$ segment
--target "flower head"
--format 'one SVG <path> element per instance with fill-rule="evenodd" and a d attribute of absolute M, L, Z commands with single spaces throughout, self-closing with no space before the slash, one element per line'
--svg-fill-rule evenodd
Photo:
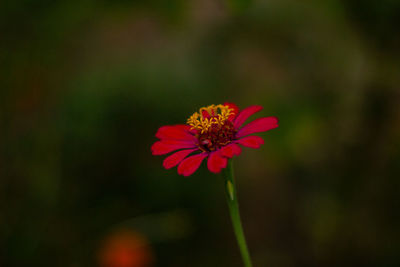
<path fill-rule="evenodd" d="M 278 127 L 278 119 L 275 117 L 263 117 L 255 120 L 243 126 L 243 124 L 251 115 L 262 110 L 262 106 L 250 106 L 239 112 L 239 108 L 234 103 L 226 103 L 222 105 L 212 105 L 200 108 L 199 112 L 195 112 L 187 121 L 187 125 L 178 125 L 164 126 L 159 128 L 155 136 L 161 140 L 154 143 L 151 149 L 153 155 L 162 155 L 174 152 L 164 160 L 163 165 L 167 170 L 178 165 L 178 173 L 185 176 L 189 176 L 197 170 L 203 160 L 208 157 L 207 164 L 209 170 L 214 173 L 218 173 L 227 166 L 227 160 L 232 157 L 241 153 L 241 148 L 239 145 L 252 148 L 259 148 L 264 142 L 261 137 L 250 135 L 255 133 L 267 131 Z"/>

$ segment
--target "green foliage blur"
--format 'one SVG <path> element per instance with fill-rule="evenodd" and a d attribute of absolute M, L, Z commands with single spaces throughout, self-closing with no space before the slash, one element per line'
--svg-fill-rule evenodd
<path fill-rule="evenodd" d="M 193 1 L 175 0 L 99 0 L 36 0 L 4 0 L 0 5 L 0 266 L 107 266 L 102 260 L 108 238 L 120 230 L 137 233 L 147 241 L 152 259 L 148 266 L 199 267 L 241 266 L 241 259 L 232 230 L 224 197 L 221 177 L 208 172 L 204 165 L 190 178 L 179 177 L 175 169 L 163 170 L 161 157 L 152 156 L 150 150 L 156 130 L 163 125 L 184 123 L 189 116 L 202 106 L 234 101 L 241 108 L 254 104 L 265 106 L 260 116 L 279 116 L 281 127 L 263 134 L 266 143 L 258 150 L 245 149 L 235 161 L 236 177 L 244 227 L 255 266 L 400 266 L 400 15 L 400 2 L 395 0 L 372 1 L 338 0 L 319 1 L 271 0 L 197 0 Z"/>

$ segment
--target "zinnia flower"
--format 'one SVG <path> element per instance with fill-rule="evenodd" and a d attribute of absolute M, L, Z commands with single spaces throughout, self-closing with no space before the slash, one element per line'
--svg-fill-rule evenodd
<path fill-rule="evenodd" d="M 178 165 L 178 173 L 184 176 L 188 176 L 192 174 L 197 170 L 204 159 L 208 158 L 207 163 L 208 169 L 214 173 L 218 173 L 227 166 L 228 159 L 241 154 L 241 148 L 239 145 L 252 148 L 259 148 L 264 142 L 263 138 L 251 134 L 267 131 L 278 127 L 278 121 L 277 117 L 265 117 L 259 118 L 243 126 L 244 122 L 253 114 L 263 109 L 259 105 L 250 106 L 239 112 L 239 108 L 234 103 L 226 103 L 222 105 L 212 105 L 200 108 L 199 112 L 195 112 L 187 121 L 187 125 L 178 125 L 162 126 L 158 130 L 155 136 L 161 140 L 154 143 L 151 148 L 153 155 L 162 155 L 175 152 L 163 160 L 163 165 L 167 170 Z"/>

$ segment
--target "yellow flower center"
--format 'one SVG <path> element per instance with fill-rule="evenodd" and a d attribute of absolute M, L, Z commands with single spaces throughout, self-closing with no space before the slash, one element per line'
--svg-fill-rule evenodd
<path fill-rule="evenodd" d="M 191 129 L 196 129 L 202 134 L 208 131 L 213 125 L 217 125 L 222 126 L 229 117 L 234 114 L 234 110 L 228 106 L 219 104 L 221 105 L 212 105 L 205 107 L 200 108 L 199 112 L 195 112 L 187 121 L 188 125 L 192 126 Z"/>
<path fill-rule="evenodd" d="M 191 129 L 197 130 L 196 136 L 198 140 L 198 148 L 205 152 L 209 152 L 214 151 L 230 143 L 235 138 L 236 130 L 233 124 L 229 119 L 230 115 L 234 115 L 234 110 L 228 106 L 224 105 L 212 105 L 200 108 L 199 112 L 194 113 L 187 121 L 187 124 L 191 126 Z"/>

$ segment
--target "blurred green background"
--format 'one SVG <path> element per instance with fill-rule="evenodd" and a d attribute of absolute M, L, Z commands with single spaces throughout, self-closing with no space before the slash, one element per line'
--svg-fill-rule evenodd
<path fill-rule="evenodd" d="M 259 150 L 246 149 L 235 161 L 239 198 L 245 231 L 255 266 L 400 266 L 400 33 L 400 0 L 338 0 L 319 1 L 271 0 L 260 1 L 186 0 L 99 0 L 39 0 L 4 0 L 0 7 L 0 266 L 102 266 L 111 267 L 174 266 L 241 266 L 241 260 L 229 219 L 220 176 L 209 173 L 204 166 L 189 178 L 178 176 L 176 170 L 163 170 L 161 157 L 152 156 L 150 150 L 156 130 L 163 125 L 182 123 L 200 107 L 227 101 L 236 103 L 242 108 L 256 103 L 265 107 L 260 116 L 279 116 L 280 127 L 263 135 L 266 144 Z M 147 259 L 123 263 L 123 257 L 142 257 L 144 253 L 137 248 L 147 251 Z"/>

